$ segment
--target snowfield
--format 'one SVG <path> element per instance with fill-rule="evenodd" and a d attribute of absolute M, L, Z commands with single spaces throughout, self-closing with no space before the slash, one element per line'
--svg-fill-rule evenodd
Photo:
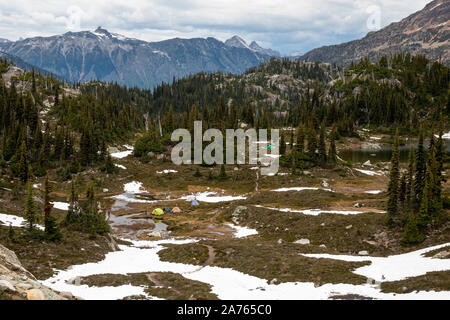
<path fill-rule="evenodd" d="M 443 244 L 403 254 L 385 257 L 352 256 L 346 255 L 314 254 L 303 254 L 304 256 L 318 258 L 326 258 L 347 261 L 371 261 L 370 265 L 359 268 L 354 271 L 354 273 L 379 281 L 393 281 L 402 280 L 406 278 L 419 276 L 429 272 L 450 270 L 450 259 L 439 259 L 422 256 L 426 253 L 433 250 L 445 247 L 450 245 L 450 243 Z M 450 291 L 446 293 L 450 295 Z"/>
<path fill-rule="evenodd" d="M 142 182 L 133 181 L 124 185 L 124 192 L 129 193 L 135 194 L 136 193 L 141 193 L 146 192 L 142 185 L 143 185 Z"/>
<path fill-rule="evenodd" d="M 306 187 L 305 187 L 292 187 L 288 188 L 281 188 L 272 190 L 270 191 L 277 192 L 282 192 L 295 191 L 312 190 L 322 190 L 331 192 L 335 192 L 333 190 L 325 188 Z"/>
<path fill-rule="evenodd" d="M 359 169 L 355 169 L 355 170 L 367 175 L 372 176 L 378 175 L 381 176 L 382 174 L 383 173 L 372 171 Z"/>
<path fill-rule="evenodd" d="M 133 146 L 125 145 L 123 146 L 127 149 L 126 151 L 111 153 L 111 157 L 115 158 L 120 159 L 124 158 L 132 154 L 134 149 L 134 147 Z"/>
<path fill-rule="evenodd" d="M 55 209 L 63 210 L 64 211 L 68 211 L 70 203 L 69 205 L 69 203 L 61 202 L 51 202 L 51 203 Z"/>
<path fill-rule="evenodd" d="M 21 228 L 26 227 L 26 220 L 23 218 L 18 216 L 0 213 L 0 224 L 2 225 L 15 227 L 19 227 Z M 36 225 L 37 229 L 44 230 L 44 227 L 40 225 Z"/>
<path fill-rule="evenodd" d="M 232 299 L 236 300 L 253 299 L 285 299 L 289 300 L 312 299 L 328 299 L 332 296 L 337 295 L 356 294 L 377 299 L 450 299 L 450 292 L 419 291 L 405 294 L 381 293 L 378 285 L 366 284 L 361 285 L 339 284 L 327 284 L 316 287 L 312 282 L 293 282 L 278 284 L 268 284 L 267 280 L 242 273 L 233 269 L 207 266 L 205 267 L 160 261 L 157 253 L 164 248 L 162 244 L 176 244 L 193 243 L 193 240 L 172 240 L 157 241 L 133 241 L 133 246 L 120 246 L 121 251 L 108 253 L 103 261 L 73 266 L 64 271 L 59 271 L 52 277 L 41 283 L 59 291 L 68 291 L 84 299 L 120 299 L 130 295 L 143 294 L 143 288 L 139 286 L 124 285 L 117 287 L 92 287 L 70 284 L 74 278 L 105 273 L 120 274 L 148 272 L 172 272 L 181 274 L 186 278 L 210 284 L 213 292 L 221 299 Z M 450 270 L 450 260 L 426 258 L 421 254 L 450 244 L 445 244 L 405 254 L 385 258 L 337 256 L 329 255 L 304 255 L 319 258 L 337 258 L 348 261 L 372 261 L 371 265 L 357 269 L 355 273 L 366 275 L 381 281 L 381 275 L 385 276 L 385 281 L 401 279 L 411 276 L 418 276 L 431 271 Z"/>
<path fill-rule="evenodd" d="M 241 238 L 249 236 L 258 234 L 258 232 L 257 230 L 246 227 L 239 226 L 232 224 L 226 224 L 230 227 L 235 230 L 235 232 L 234 236 L 237 238 Z"/>
<path fill-rule="evenodd" d="M 302 210 L 286 208 L 279 208 L 267 207 L 259 205 L 255 205 L 255 207 L 263 208 L 282 212 L 301 213 L 307 215 L 311 215 L 316 216 L 322 213 L 338 214 L 345 215 L 353 215 L 365 213 L 370 212 L 368 211 L 364 211 L 342 210 L 333 210 L 311 209 L 302 209 Z M 384 212 L 380 212 L 378 213 L 382 213 Z"/>
<path fill-rule="evenodd" d="M 195 198 L 197 201 L 201 202 L 212 203 L 225 202 L 237 200 L 244 200 L 247 198 L 243 196 L 214 196 L 218 193 L 214 192 L 203 192 L 201 193 L 197 193 L 194 195 L 190 195 L 179 198 L 182 200 L 191 201 Z"/>

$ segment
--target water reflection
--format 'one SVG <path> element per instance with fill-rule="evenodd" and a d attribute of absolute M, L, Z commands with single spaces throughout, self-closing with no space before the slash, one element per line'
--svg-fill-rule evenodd
<path fill-rule="evenodd" d="M 360 148 L 341 150 L 338 156 L 347 161 L 350 161 L 354 163 L 362 163 L 368 160 L 372 162 L 389 162 L 391 159 L 393 146 L 388 144 L 380 144 L 378 148 L 366 148 L 358 147 Z M 400 161 L 405 163 L 408 159 L 409 152 L 412 145 L 416 151 L 418 143 L 417 141 L 410 141 L 404 145 L 399 147 L 400 155 Z M 444 140 L 444 142 L 446 153 L 450 155 L 450 140 Z M 425 147 L 428 148 L 429 143 L 425 142 Z"/>

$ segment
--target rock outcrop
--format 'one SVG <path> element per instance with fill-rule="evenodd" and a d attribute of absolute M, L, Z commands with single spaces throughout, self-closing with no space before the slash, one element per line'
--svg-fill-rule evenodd
<path fill-rule="evenodd" d="M 75 299 L 70 293 L 59 293 L 43 285 L 28 271 L 21 264 L 15 253 L 0 244 L 0 300 L 10 299 L 15 300 L 62 300 Z"/>

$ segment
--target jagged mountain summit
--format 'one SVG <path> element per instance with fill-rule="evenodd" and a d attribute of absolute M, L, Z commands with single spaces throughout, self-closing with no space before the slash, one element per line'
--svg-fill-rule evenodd
<path fill-rule="evenodd" d="M 384 28 L 376 32 L 371 32 L 361 39 L 337 45 L 326 46 L 315 49 L 303 55 L 300 59 L 308 61 L 320 61 L 344 65 L 348 65 L 353 61 L 357 61 L 367 56 L 373 60 L 380 56 L 400 52 L 409 52 L 413 54 L 422 54 L 433 60 L 440 61 L 448 65 L 450 64 L 450 0 L 435 0 L 426 5 L 423 9 L 398 22 L 392 23 Z"/>
<path fill-rule="evenodd" d="M 270 49 L 266 49 L 260 46 L 256 41 L 252 41 L 250 45 L 247 44 L 245 40 L 240 37 L 236 35 L 231 38 L 225 41 L 225 43 L 227 46 L 239 48 L 244 48 L 261 54 L 279 58 L 281 57 L 281 54 L 277 51 Z"/>
<path fill-rule="evenodd" d="M 0 43 L 0 50 L 20 58 L 28 63 L 49 71 L 66 79 L 74 82 L 98 79 L 104 81 L 112 81 L 129 86 L 136 86 L 144 88 L 152 88 L 162 82 L 169 82 L 177 78 L 200 72 L 208 72 L 241 73 L 248 69 L 277 55 L 273 51 L 264 49 L 258 46 L 249 47 L 242 39 L 235 37 L 224 43 L 214 38 L 173 39 L 157 42 L 149 42 L 125 37 L 121 35 L 109 32 L 100 27 L 93 31 L 69 32 L 64 34 L 47 37 L 37 37 L 25 39 L 21 41 Z"/>

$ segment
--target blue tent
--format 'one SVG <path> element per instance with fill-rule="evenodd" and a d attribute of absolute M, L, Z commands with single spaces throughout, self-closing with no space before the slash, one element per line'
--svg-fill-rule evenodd
<path fill-rule="evenodd" d="M 191 206 L 199 206 L 199 204 L 197 200 L 195 199 L 194 198 L 191 202 Z"/>

